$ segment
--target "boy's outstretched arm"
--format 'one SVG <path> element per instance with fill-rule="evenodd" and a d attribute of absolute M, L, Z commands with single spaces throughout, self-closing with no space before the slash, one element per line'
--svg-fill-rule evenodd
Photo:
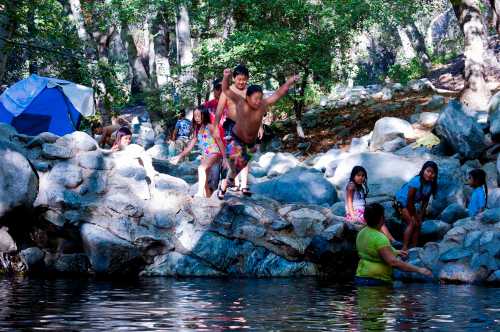
<path fill-rule="evenodd" d="M 239 95 L 232 91 L 229 87 L 229 79 L 231 75 L 231 70 L 227 68 L 224 71 L 224 76 L 222 82 L 222 90 L 224 94 L 236 104 L 237 104 L 244 99 Z"/>
<path fill-rule="evenodd" d="M 268 106 L 274 104 L 287 94 L 287 93 L 289 89 L 295 82 L 299 80 L 299 76 L 297 75 L 293 75 L 295 76 L 290 77 L 287 81 L 274 92 L 274 94 L 264 100 L 264 101 Z"/>

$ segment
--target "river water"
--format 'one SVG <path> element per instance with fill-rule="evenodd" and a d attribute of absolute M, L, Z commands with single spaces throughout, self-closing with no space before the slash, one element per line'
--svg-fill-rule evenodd
<path fill-rule="evenodd" d="M 132 281 L 104 281 L 84 279 L 60 279 L 4 278 L 0 280 L 0 330 L 97 331 L 220 331 L 238 330 L 259 331 L 390 331 L 414 330 L 453 331 L 500 331 L 500 288 L 492 288 L 464 285 L 395 284 L 394 288 L 376 287 L 357 288 L 350 285 L 340 285 L 314 279 L 182 279 L 151 278 Z"/>

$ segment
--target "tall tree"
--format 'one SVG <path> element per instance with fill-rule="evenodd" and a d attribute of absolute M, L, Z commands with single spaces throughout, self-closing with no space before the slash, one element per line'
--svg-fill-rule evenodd
<path fill-rule="evenodd" d="M 478 0 L 452 0 L 451 2 L 460 27 L 464 35 L 464 48 L 465 64 L 464 71 L 465 85 L 460 98 L 461 102 L 474 109 L 481 110 L 487 109 L 491 93 L 486 81 L 486 72 L 487 68 L 486 59 L 488 56 L 488 36 L 484 16 L 481 11 L 482 3 Z"/>
<path fill-rule="evenodd" d="M 191 35 L 191 27 L 189 13 L 187 5 L 183 2 L 181 2 L 177 5 L 176 22 L 176 35 L 177 57 L 177 63 L 181 66 L 182 70 L 181 78 L 181 82 L 185 83 L 193 79 L 193 76 L 191 67 L 193 63 L 193 57 Z"/>

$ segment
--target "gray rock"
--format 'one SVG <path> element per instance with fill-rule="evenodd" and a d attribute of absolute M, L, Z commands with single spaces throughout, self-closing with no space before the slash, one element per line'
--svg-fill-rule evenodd
<path fill-rule="evenodd" d="M 488 277 L 487 282 L 495 284 L 499 284 L 500 282 L 500 270 L 496 270 Z"/>
<path fill-rule="evenodd" d="M 171 157 L 169 146 L 170 145 L 162 143 L 160 144 L 156 144 L 150 148 L 146 151 L 151 157 L 160 160 L 167 160 Z"/>
<path fill-rule="evenodd" d="M 167 276 L 190 277 L 194 276 L 215 277 L 223 276 L 223 273 L 212 268 L 200 260 L 177 252 L 172 252 L 165 255 L 156 257 L 153 264 L 149 265 L 141 274 L 147 276 Z"/>
<path fill-rule="evenodd" d="M 97 149 L 97 142 L 90 136 L 86 132 L 76 131 L 66 135 L 60 138 L 56 141 L 56 145 L 60 146 L 64 146 L 68 147 L 75 152 L 75 153 L 79 151 L 83 152 L 88 151 L 92 151 Z"/>
<path fill-rule="evenodd" d="M 83 181 L 82 172 L 80 168 L 70 163 L 64 162 L 60 162 L 55 165 L 52 169 L 49 174 L 49 181 L 59 184 L 65 187 L 70 189 L 78 187 Z"/>
<path fill-rule="evenodd" d="M 399 137 L 387 142 L 385 142 L 380 149 L 386 152 L 393 152 L 402 148 L 406 145 L 406 140 L 403 138 Z"/>
<path fill-rule="evenodd" d="M 138 249 L 129 242 L 122 239 L 112 234 L 108 231 L 98 226 L 86 223 L 81 226 L 80 233 L 83 243 L 85 252 L 89 259 L 92 270 L 97 273 L 110 274 L 123 274 L 137 272 L 143 263 Z"/>
<path fill-rule="evenodd" d="M 421 235 L 427 238 L 431 238 L 433 240 L 441 239 L 451 227 L 448 223 L 438 220 L 426 220 L 422 223 L 421 230 Z"/>
<path fill-rule="evenodd" d="M 415 114 L 415 122 L 416 122 L 423 126 L 428 128 L 432 128 L 436 125 L 440 115 L 439 113 L 431 112 L 425 112 L 421 113 Z"/>
<path fill-rule="evenodd" d="M 185 181 L 180 178 L 175 177 L 165 174 L 159 174 L 157 178 L 156 177 L 154 182 L 156 189 L 161 191 L 166 190 L 174 190 L 178 192 L 186 193 L 189 189 L 189 185 Z"/>
<path fill-rule="evenodd" d="M 2 157 L 0 163 L 0 218 L 13 209 L 19 207 L 32 207 L 38 193 L 38 189 L 39 181 L 28 160 L 23 155 L 0 143 L 0 154 Z"/>
<path fill-rule="evenodd" d="M 78 165 L 84 168 L 94 170 L 111 170 L 114 166 L 114 162 L 108 158 L 104 157 L 101 151 L 89 151 L 91 152 L 86 152 L 78 154 L 77 159 Z"/>
<path fill-rule="evenodd" d="M 81 253 L 74 254 L 63 254 L 58 257 L 55 261 L 53 266 L 54 270 L 58 273 L 67 274 L 84 274 L 88 273 L 89 266 L 89 262 L 87 256 Z"/>
<path fill-rule="evenodd" d="M 357 137 L 356 137 L 351 140 L 351 144 L 349 148 L 349 153 L 357 153 L 368 152 L 369 150 L 369 142 L 371 138 L 371 135 L 366 135 L 358 139 Z"/>
<path fill-rule="evenodd" d="M 55 143 L 59 137 L 59 136 L 49 132 L 44 132 L 39 134 L 29 141 L 26 145 L 28 148 L 32 148 L 37 146 L 41 146 L 45 143 Z"/>
<path fill-rule="evenodd" d="M 477 216 L 477 219 L 486 224 L 491 224 L 496 223 L 500 221 L 500 208 L 496 208 L 492 209 L 488 209 L 483 212 Z"/>
<path fill-rule="evenodd" d="M 463 157 L 469 159 L 474 159 L 480 156 L 486 146 L 484 133 L 473 117 L 468 114 L 469 111 L 461 104 L 455 100 L 451 100 L 441 114 L 436 127 L 437 134 L 442 138 L 457 152 Z"/>
<path fill-rule="evenodd" d="M 17 246 L 14 240 L 8 232 L 8 228 L 4 226 L 0 227 L 0 253 L 9 253 L 7 254 L 13 253 L 17 251 Z"/>
<path fill-rule="evenodd" d="M 48 162 L 42 161 L 37 161 L 33 162 L 33 165 L 37 171 L 42 172 L 46 172 L 50 169 L 50 165 Z"/>
<path fill-rule="evenodd" d="M 385 117 L 376 121 L 373 131 L 373 133 L 370 144 L 370 151 L 376 151 L 381 149 L 384 143 L 391 141 L 397 138 L 411 138 L 415 135 L 412 127 L 410 123 L 404 120 L 397 118 L 389 117 Z"/>
<path fill-rule="evenodd" d="M 483 232 L 479 230 L 475 230 L 468 233 L 467 234 L 464 241 L 464 248 L 471 248 L 469 247 L 475 248 L 472 250 L 477 250 L 479 245 L 479 241 L 481 237 Z"/>
<path fill-rule="evenodd" d="M 46 143 L 42 145 L 42 154 L 45 158 L 50 159 L 68 159 L 73 158 L 74 154 L 70 147 L 54 144 L 50 144 Z"/>
<path fill-rule="evenodd" d="M 441 108 L 441 107 L 445 105 L 445 97 L 440 95 L 433 95 L 429 101 L 424 105 L 426 109 L 431 110 L 437 110 Z"/>
<path fill-rule="evenodd" d="M 438 190 L 430 205 L 430 211 L 431 215 L 438 215 L 449 205 L 453 203 L 457 203 L 463 206 L 465 205 L 464 190 L 464 186 L 465 180 L 462 173 L 459 160 L 452 158 L 434 160 L 437 162 L 439 168 L 438 183 Z"/>
<path fill-rule="evenodd" d="M 331 240 L 335 238 L 340 239 L 343 237 L 345 229 L 345 224 L 343 223 L 338 223 L 333 225 L 332 225 L 327 228 L 323 231 L 322 236 L 328 240 Z"/>
<path fill-rule="evenodd" d="M 252 189 L 255 193 L 267 196 L 273 199 L 286 203 L 308 203 L 321 205 L 322 204 L 333 204 L 337 199 L 335 189 L 322 175 L 322 173 L 301 167 L 297 167 L 289 172 L 273 179 L 252 185 Z"/>
<path fill-rule="evenodd" d="M 30 272 L 37 271 L 45 266 L 44 261 L 45 254 L 40 248 L 36 247 L 30 247 L 25 249 L 20 252 L 20 257 L 23 264 L 27 271 Z"/>
<path fill-rule="evenodd" d="M 476 281 L 484 279 L 486 277 L 482 273 L 478 273 L 474 271 L 466 264 L 460 263 L 456 263 L 452 262 L 447 264 L 443 267 L 439 273 L 439 277 L 442 281 L 455 282 L 472 283 Z"/>
<path fill-rule="evenodd" d="M 500 208 L 500 188 L 495 188 L 488 191 L 488 200 L 487 207 L 491 209 Z"/>
<path fill-rule="evenodd" d="M 490 99 L 489 106 L 489 112 L 490 132 L 494 138 L 499 135 L 500 135 L 500 92 L 498 92 Z"/>
<path fill-rule="evenodd" d="M 334 215 L 344 217 L 346 214 L 345 206 L 345 202 L 341 201 L 332 205 L 330 209 Z"/>
<path fill-rule="evenodd" d="M 498 188 L 498 176 L 496 166 L 497 165 L 493 162 L 489 162 L 480 167 L 485 171 L 487 178 L 487 182 L 488 188 L 489 190 L 493 189 Z"/>
<path fill-rule="evenodd" d="M 473 255 L 473 251 L 468 249 L 458 248 L 452 248 L 441 255 L 439 259 L 444 262 L 448 262 L 461 260 L 469 257 Z"/>
<path fill-rule="evenodd" d="M 461 205 L 457 203 L 452 203 L 454 204 L 451 204 L 442 211 L 439 217 L 439 219 L 449 224 L 453 224 L 455 221 L 468 217 L 468 213 L 466 209 Z"/>
<path fill-rule="evenodd" d="M 370 196 L 392 195 L 396 193 L 404 183 L 408 181 L 419 172 L 422 165 L 425 161 L 424 159 L 407 159 L 388 153 L 363 153 L 359 154 L 355 154 L 341 160 L 335 170 L 334 176 L 328 179 L 332 183 L 343 191 L 346 185 L 353 167 L 357 165 L 361 165 L 368 171 L 368 175 L 370 191 Z M 390 165 L 390 167 L 381 167 L 381 165 Z"/>
<path fill-rule="evenodd" d="M 267 176 L 272 177 L 280 175 L 285 173 L 299 165 L 299 161 L 290 153 L 276 153 L 273 157 L 267 171 Z"/>

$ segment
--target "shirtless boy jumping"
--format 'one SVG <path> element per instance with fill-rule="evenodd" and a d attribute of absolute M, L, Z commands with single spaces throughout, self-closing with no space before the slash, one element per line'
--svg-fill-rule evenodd
<path fill-rule="evenodd" d="M 255 144 L 262 121 L 269 108 L 284 96 L 285 96 L 291 86 L 298 80 L 298 76 L 293 76 L 272 95 L 270 97 L 263 99 L 263 91 L 261 86 L 255 85 L 248 86 L 245 98 L 234 92 L 229 87 L 229 81 L 231 74 L 231 69 L 225 69 L 222 84 L 223 93 L 236 105 L 236 123 L 231 132 L 231 137 L 228 141 L 223 157 L 229 168 L 226 179 L 222 181 L 221 187 L 217 194 L 219 199 L 223 199 L 228 186 L 234 185 L 234 179 L 239 173 L 249 162 L 255 149 Z"/>

